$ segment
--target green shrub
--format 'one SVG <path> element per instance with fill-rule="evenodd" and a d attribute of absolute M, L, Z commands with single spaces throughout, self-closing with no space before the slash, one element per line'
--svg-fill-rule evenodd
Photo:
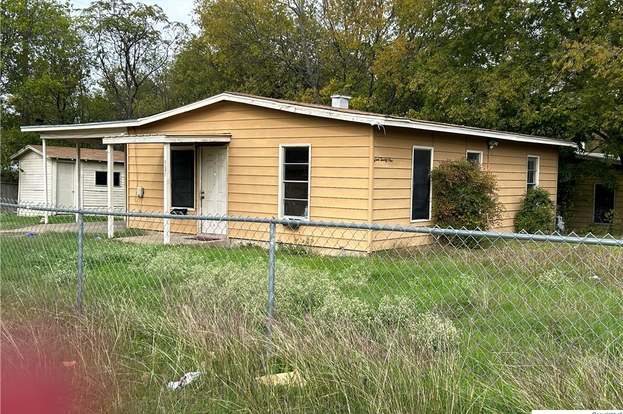
<path fill-rule="evenodd" d="M 551 233 L 554 228 L 554 224 L 555 208 L 548 192 L 542 188 L 536 187 L 528 190 L 526 196 L 522 202 L 521 207 L 515 218 L 515 227 L 516 231 L 525 231 L 529 233 L 534 233 L 540 231 L 546 233 Z"/>
<path fill-rule="evenodd" d="M 501 219 L 502 207 L 496 197 L 496 181 L 494 175 L 482 170 L 476 165 L 466 160 L 443 163 L 432 171 L 433 191 L 433 214 L 437 224 L 443 227 L 478 229 L 488 229 Z"/>

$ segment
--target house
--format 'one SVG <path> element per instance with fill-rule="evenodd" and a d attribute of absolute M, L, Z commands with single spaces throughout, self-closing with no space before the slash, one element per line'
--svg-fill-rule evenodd
<path fill-rule="evenodd" d="M 80 195 L 80 206 L 86 209 L 102 209 L 107 207 L 107 150 L 80 148 L 80 190 L 77 194 L 75 190 L 78 179 L 76 175 L 76 167 L 77 149 L 73 147 L 47 146 L 47 180 L 48 198 L 46 203 L 44 180 L 43 151 L 42 145 L 27 145 L 10 158 L 18 163 L 19 171 L 18 194 L 18 204 L 43 204 L 61 208 L 74 208 L 76 204 L 76 196 Z M 115 209 L 122 211 L 125 207 L 125 182 L 124 153 L 120 151 L 114 151 L 113 197 Z M 19 210 L 18 214 L 27 215 L 42 214 L 31 210 Z"/>
<path fill-rule="evenodd" d="M 335 95 L 330 106 L 302 103 L 236 93 L 223 93 L 188 105 L 140 119 L 95 123 L 22 127 L 23 131 L 40 133 L 43 140 L 92 141 L 109 145 L 122 144 L 127 146 L 127 206 L 130 211 L 177 212 L 188 214 L 267 217 L 432 226 L 430 170 L 442 161 L 469 158 L 497 176 L 500 199 L 506 209 L 498 230 L 512 230 L 514 216 L 528 187 L 537 186 L 547 189 L 556 201 L 559 148 L 576 146 L 572 143 L 549 138 L 396 117 L 348 109 L 348 97 Z M 370 232 L 279 226 L 278 233 L 280 240 L 327 246 L 348 250 L 369 251 L 385 248 L 405 235 L 377 235 Z M 268 231 L 249 224 L 130 218 L 128 227 L 163 231 L 163 241 L 168 243 L 171 232 L 217 234 L 230 239 L 265 240 Z M 409 236 L 414 244 L 423 238 Z"/>
<path fill-rule="evenodd" d="M 583 173 L 573 184 L 573 192 L 567 214 L 567 229 L 582 233 L 588 231 L 599 233 L 607 233 L 623 234 L 623 167 L 620 161 L 608 157 L 601 153 L 579 153 L 572 168 Z"/>

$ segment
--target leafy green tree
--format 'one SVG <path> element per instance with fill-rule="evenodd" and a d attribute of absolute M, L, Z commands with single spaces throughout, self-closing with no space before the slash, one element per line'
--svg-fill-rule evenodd
<path fill-rule="evenodd" d="M 564 38 L 558 51 L 554 56 L 554 68 L 560 79 L 560 89 L 555 95 L 552 106 L 559 115 L 559 121 L 564 127 L 564 137 L 579 142 L 586 143 L 586 150 L 604 152 L 612 155 L 623 162 L 623 2 L 600 0 L 588 2 L 579 2 L 573 12 L 573 34 Z"/>
<path fill-rule="evenodd" d="M 199 0 L 196 4 L 197 34 L 188 38 L 185 26 L 170 21 L 159 7 L 121 0 L 96 0 L 80 14 L 80 32 L 68 6 L 53 0 L 0 0 L 3 25 L 0 70 L 3 140 L 2 167 L 6 168 L 6 155 L 29 139 L 15 129 L 20 124 L 68 122 L 137 117 L 167 109 L 227 90 L 327 104 L 332 93 L 351 93 L 353 108 L 433 120 L 550 136 L 583 143 L 587 150 L 605 151 L 623 161 L 623 2 L 616 0 L 529 1 L 525 0 L 340 0 L 319 2 L 315 0 Z"/>
<path fill-rule="evenodd" d="M 380 55 L 375 67 L 379 85 L 376 103 L 385 111 L 419 118 L 551 136 L 581 142 L 599 142 L 599 149 L 621 157 L 622 75 L 623 3 L 616 0 L 533 1 L 515 0 L 470 1 L 442 0 L 396 0 L 397 37 Z"/>
<path fill-rule="evenodd" d="M 177 58 L 171 76 L 179 86 L 179 102 L 185 102 L 225 90 L 232 90 L 274 97 L 294 99 L 311 102 L 328 102 L 331 94 L 337 92 L 353 94 L 353 107 L 372 108 L 372 99 L 376 90 L 375 62 L 380 52 L 390 41 L 393 21 L 392 2 L 375 0 L 322 2 L 307 0 L 241 0 L 204 0 L 197 5 L 200 33 L 191 40 Z"/>
<path fill-rule="evenodd" d="M 380 62 L 379 57 L 382 51 L 389 46 L 394 36 L 395 20 L 393 1 L 373 0 L 363 0 L 355 2 L 347 0 L 337 0 L 329 2 L 323 2 L 321 21 L 325 34 L 327 45 L 323 52 L 325 56 L 323 60 L 326 64 L 327 80 L 325 97 L 335 92 L 344 92 L 353 95 L 352 106 L 356 108 L 379 110 L 378 101 L 374 99 L 377 93 L 377 76 L 375 72 L 375 65 L 383 66 L 385 62 Z"/>
<path fill-rule="evenodd" d="M 92 62 L 99 84 L 103 88 L 105 95 L 116 105 L 118 117 L 129 118 L 164 109 L 167 103 L 155 106 L 147 104 L 158 100 L 160 90 L 156 87 L 158 79 L 168 66 L 187 31 L 186 27 L 180 23 L 170 22 L 160 7 L 138 3 L 134 4 L 123 0 L 98 0 L 83 10 L 81 27 L 92 55 Z M 139 103 L 140 99 L 146 99 L 143 103 L 148 109 L 143 109 Z"/>
<path fill-rule="evenodd" d="M 39 123 L 65 123 L 80 119 L 80 98 L 83 93 L 88 72 L 84 43 L 79 35 L 68 6 L 51 0 L 30 1 L 24 0 L 1 0 L 0 5 L 2 43 L 0 49 L 0 70 L 2 134 L 2 144 L 0 165 L 5 176 L 12 174 L 9 164 L 9 156 L 27 143 L 36 142 L 36 136 L 31 134 L 22 134 L 19 130 L 20 125 Z"/>
<path fill-rule="evenodd" d="M 192 40 L 178 58 L 174 70 L 174 77 L 181 82 L 181 88 L 185 91 L 189 91 L 194 98 L 225 90 L 232 90 L 274 97 L 294 97 L 300 88 L 299 73 L 296 69 L 296 51 L 292 46 L 292 39 L 295 29 L 289 10 L 283 2 L 275 0 L 221 0 L 217 1 L 205 0 L 197 6 L 198 20 L 201 31 L 199 35 Z"/>

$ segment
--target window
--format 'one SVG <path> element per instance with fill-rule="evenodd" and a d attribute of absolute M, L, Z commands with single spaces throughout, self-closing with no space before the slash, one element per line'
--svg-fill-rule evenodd
<path fill-rule="evenodd" d="M 482 164 L 482 160 L 483 152 L 481 151 L 467 150 L 466 155 L 466 159 L 471 162 L 477 165 L 481 165 Z"/>
<path fill-rule="evenodd" d="M 530 189 L 538 186 L 539 182 L 539 156 L 530 156 L 529 154 L 527 161 L 527 188 Z"/>
<path fill-rule="evenodd" d="M 173 208 L 194 208 L 195 179 L 194 174 L 194 149 L 184 148 L 179 148 L 171 147 L 171 202 Z"/>
<path fill-rule="evenodd" d="M 600 224 L 608 224 L 612 222 L 612 212 L 614 209 L 615 198 L 614 189 L 613 189 L 601 184 L 596 184 L 594 190 L 594 222 Z"/>
<path fill-rule="evenodd" d="M 422 220 L 430 220 L 431 206 L 431 177 L 433 150 L 430 148 L 413 147 L 412 174 L 411 216 L 411 221 Z"/>
<path fill-rule="evenodd" d="M 280 209 L 281 215 L 286 217 L 305 218 L 309 218 L 309 187 L 310 165 L 310 146 L 282 146 L 280 155 L 281 165 L 280 176 L 281 174 L 281 194 Z"/>
<path fill-rule="evenodd" d="M 95 171 L 95 185 L 98 186 L 107 186 L 107 171 Z M 120 172 L 113 172 L 113 186 L 115 187 L 119 187 L 120 185 Z"/>

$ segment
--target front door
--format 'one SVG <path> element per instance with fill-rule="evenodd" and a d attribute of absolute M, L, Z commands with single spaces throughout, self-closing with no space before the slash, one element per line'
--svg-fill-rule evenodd
<path fill-rule="evenodd" d="M 208 147 L 201 147 L 201 214 L 209 216 L 223 216 L 227 214 L 227 147 L 223 146 L 206 146 Z M 201 233 L 224 235 L 227 233 L 227 222 L 221 221 L 201 221 Z"/>
<path fill-rule="evenodd" d="M 73 208 L 75 203 L 74 198 L 74 163 L 57 162 L 56 167 L 56 208 Z"/>

